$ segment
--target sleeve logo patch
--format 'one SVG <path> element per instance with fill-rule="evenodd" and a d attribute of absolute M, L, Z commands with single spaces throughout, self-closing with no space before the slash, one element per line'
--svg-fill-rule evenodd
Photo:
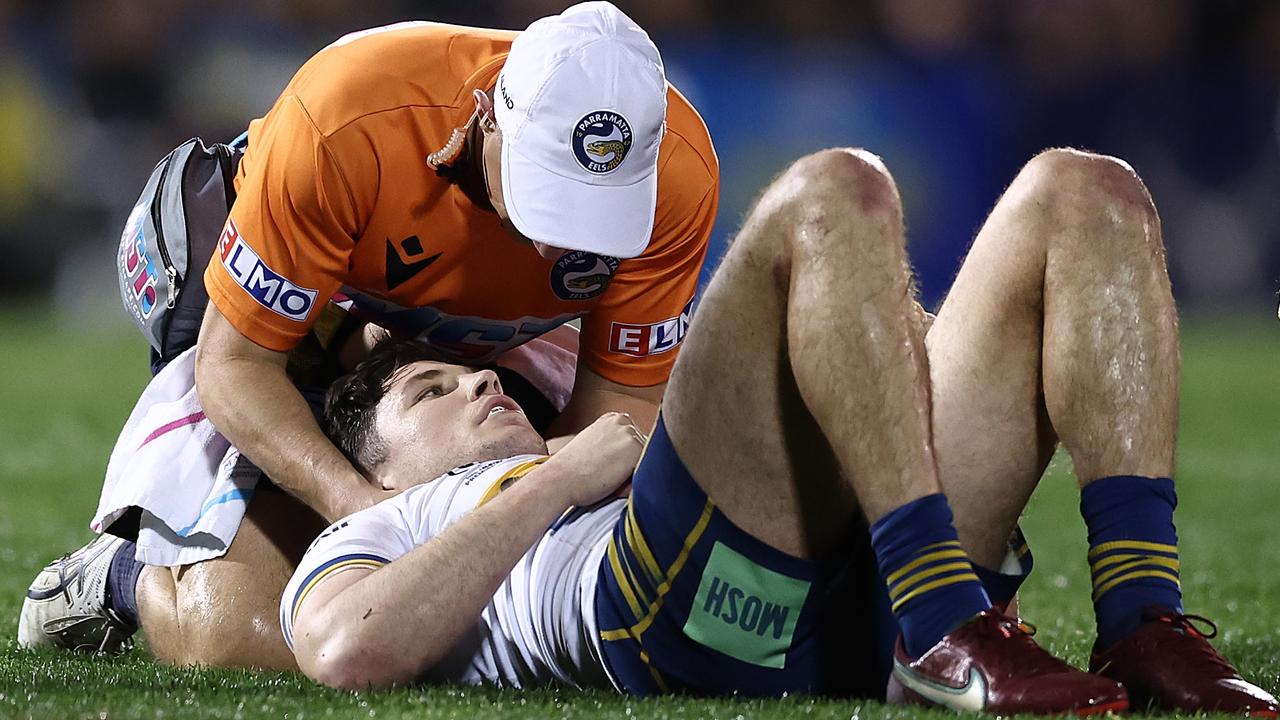
<path fill-rule="evenodd" d="M 650 324 L 632 324 L 615 322 L 611 324 L 609 347 L 610 351 L 635 357 L 644 357 L 668 352 L 680 344 L 688 331 L 693 305 L 692 298 L 682 310 L 679 316 Z"/>
<path fill-rule="evenodd" d="M 298 322 L 305 321 L 316 300 L 317 291 L 299 286 L 271 269 L 260 258 L 255 251 L 244 242 L 233 222 L 229 219 L 219 242 L 218 247 L 223 266 L 234 280 L 261 305 L 282 316 Z"/>

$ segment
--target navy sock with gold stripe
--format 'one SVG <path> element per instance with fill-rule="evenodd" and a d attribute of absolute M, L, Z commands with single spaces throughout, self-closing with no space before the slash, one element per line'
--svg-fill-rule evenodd
<path fill-rule="evenodd" d="M 1129 476 L 1114 476 L 1097 480 L 1084 487 L 1081 494 L 1081 512 L 1088 528 L 1090 548 L 1088 555 L 1092 575 L 1093 595 L 1100 647 L 1107 648 L 1139 627 L 1145 607 L 1153 606 L 1181 613 L 1180 569 L 1173 515 L 1177 502 L 1172 479 Z"/>
<path fill-rule="evenodd" d="M 965 551 L 961 548 L 946 497 L 939 493 L 920 498 L 895 509 L 878 520 L 871 526 L 871 543 L 888 590 L 892 610 L 901 627 L 906 651 L 916 658 L 935 645 L 946 634 L 970 617 L 992 606 Z"/>

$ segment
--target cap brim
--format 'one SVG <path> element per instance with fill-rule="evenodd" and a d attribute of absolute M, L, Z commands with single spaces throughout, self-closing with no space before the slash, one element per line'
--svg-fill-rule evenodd
<path fill-rule="evenodd" d="M 508 142 L 502 146 L 502 175 L 503 197 L 510 220 L 526 238 L 558 248 L 583 251 L 625 259 L 639 256 L 647 247 L 652 236 L 656 206 L 657 178 L 656 168 L 639 181 L 625 186 L 604 186 L 580 182 L 547 170 L 525 157 Z"/>

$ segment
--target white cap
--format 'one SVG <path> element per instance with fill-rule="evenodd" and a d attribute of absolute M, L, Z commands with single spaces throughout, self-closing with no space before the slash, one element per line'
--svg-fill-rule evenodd
<path fill-rule="evenodd" d="M 500 73 L 495 96 L 496 119 L 504 137 L 501 160 L 504 201 L 512 223 L 525 237 L 551 246 L 623 258 L 635 257 L 645 250 L 652 234 L 656 205 L 658 153 L 666 116 L 666 82 L 660 53 L 644 31 L 611 3 L 601 1 L 576 4 L 561 14 L 537 20 L 516 38 Z"/>

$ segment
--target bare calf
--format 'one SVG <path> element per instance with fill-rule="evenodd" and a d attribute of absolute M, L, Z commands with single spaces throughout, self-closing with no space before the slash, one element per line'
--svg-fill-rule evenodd
<path fill-rule="evenodd" d="M 941 480 L 955 513 L 959 536 L 977 563 L 997 568 L 1005 551 L 1006 540 L 1060 439 L 1069 451 L 1082 485 L 1110 475 L 1171 476 L 1177 406 L 1178 347 L 1176 314 L 1166 270 L 1158 217 L 1148 192 L 1130 166 L 1114 158 L 1071 150 L 1050 150 L 1032 159 L 1014 180 L 979 233 L 927 337 L 933 388 L 933 426 Z"/>

